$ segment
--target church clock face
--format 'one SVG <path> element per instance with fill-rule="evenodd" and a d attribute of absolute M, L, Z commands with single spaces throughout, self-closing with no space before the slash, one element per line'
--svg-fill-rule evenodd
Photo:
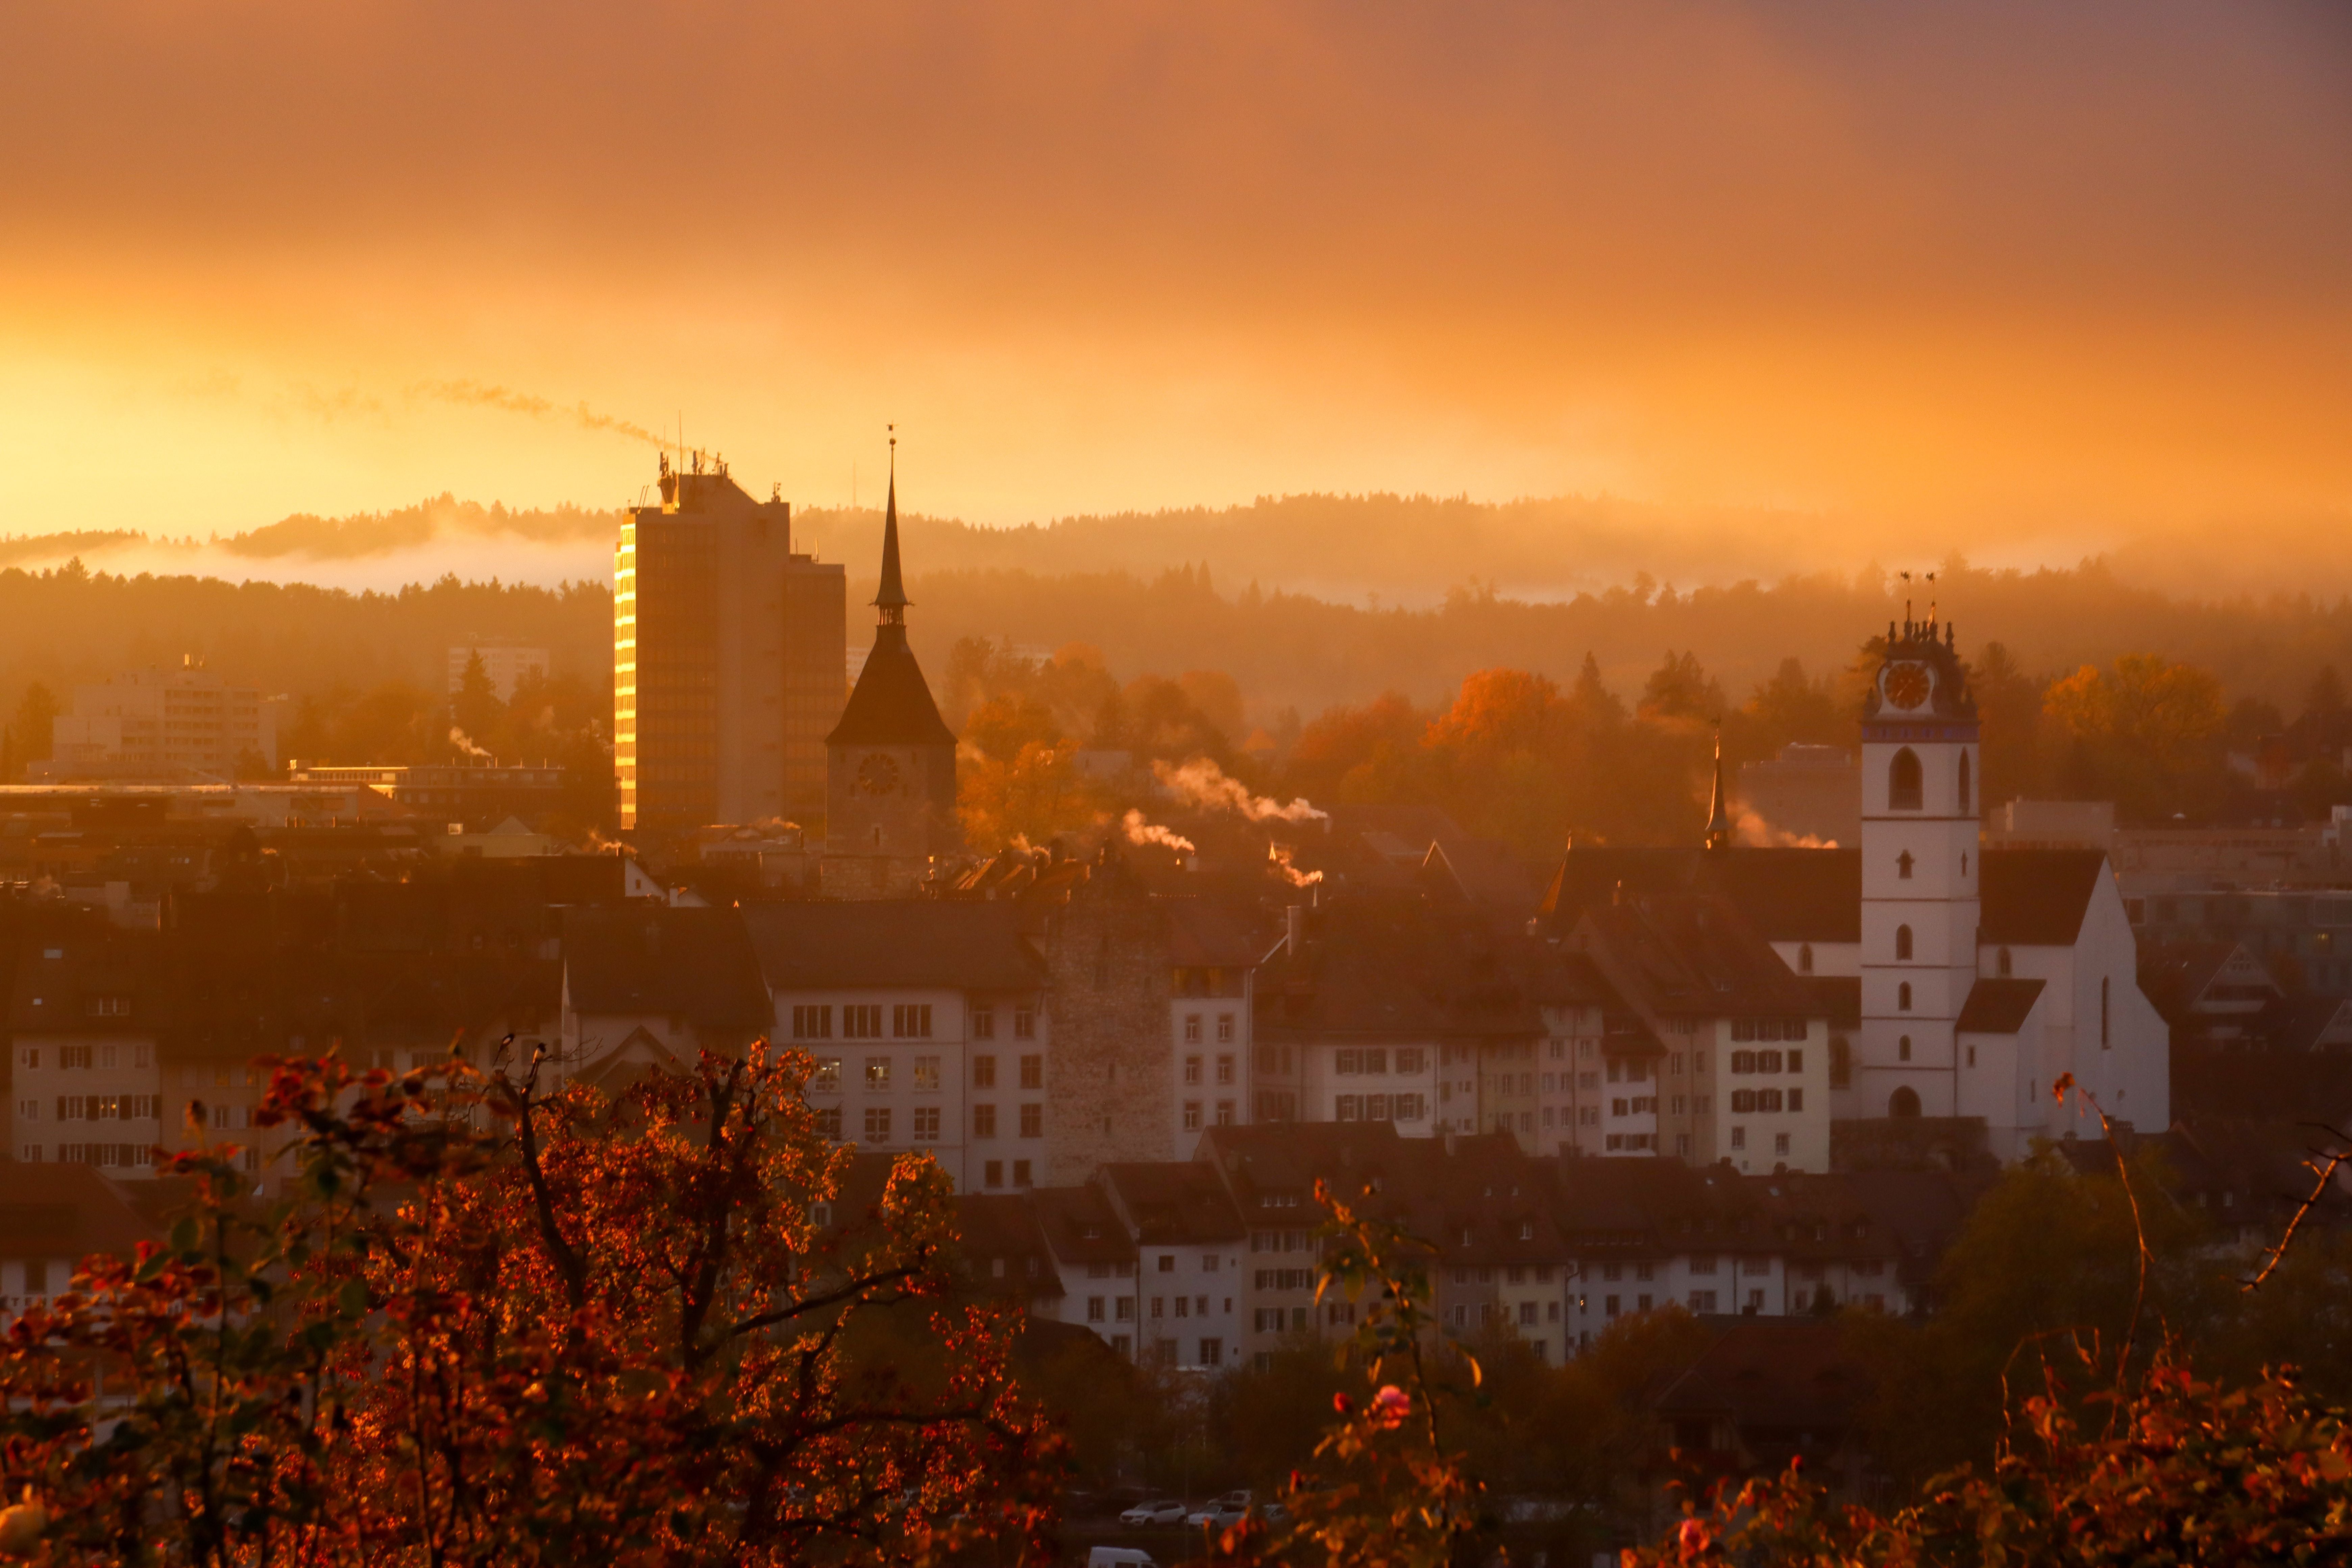
<path fill-rule="evenodd" d="M 873 754 L 860 762 L 856 774 L 857 787 L 865 794 L 876 796 L 889 795 L 897 788 L 899 779 L 899 770 L 896 761 L 887 755 Z"/>
<path fill-rule="evenodd" d="M 1927 702 L 1932 689 L 1932 679 L 1926 666 L 1916 663 L 1903 663 L 1893 666 L 1885 675 L 1883 689 L 1887 703 L 1895 710 L 1916 710 Z"/>

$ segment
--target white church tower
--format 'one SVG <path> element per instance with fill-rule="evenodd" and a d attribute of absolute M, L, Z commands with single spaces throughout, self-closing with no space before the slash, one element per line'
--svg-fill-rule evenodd
<path fill-rule="evenodd" d="M 1861 1027 L 1843 1116 L 1954 1116 L 1962 1106 L 1957 1024 L 1978 974 L 1979 915 L 1979 718 L 1949 626 L 1940 626 L 1930 618 L 1889 626 L 1885 658 L 1865 704 L 1862 733 L 1862 818 Z"/>

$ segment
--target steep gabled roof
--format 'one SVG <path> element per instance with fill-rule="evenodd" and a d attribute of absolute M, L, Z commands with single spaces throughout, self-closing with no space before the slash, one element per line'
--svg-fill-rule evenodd
<path fill-rule="evenodd" d="M 1045 963 L 1023 933 L 1022 912 L 1013 904 L 977 900 L 900 900 L 861 902 L 779 902 L 751 905 L 740 912 L 765 984 L 775 990 L 929 987 L 966 991 L 1028 991 L 1045 984 Z"/>
<path fill-rule="evenodd" d="M 940 716 L 901 625 L 877 626 L 874 644 L 838 724 L 827 737 L 827 745 L 954 745 L 956 738 Z"/>
<path fill-rule="evenodd" d="M 1986 942 L 2033 946 L 2070 946 L 2078 936 L 2092 896 L 2109 871 L 2104 851 L 2072 849 L 1995 849 L 1983 852 L 1979 882 L 1983 939 Z"/>
<path fill-rule="evenodd" d="M 1697 847 L 1572 848 L 1558 867 L 1542 903 L 1540 916 L 1554 932 L 1565 933 L 1584 910 L 1624 895 L 1714 894 L 1730 901 L 1765 941 L 1848 943 L 1860 942 L 1861 853 L 1855 848 L 1730 848 L 1711 852 Z"/>
<path fill-rule="evenodd" d="M 2021 1028 L 2046 984 L 2042 979 L 2012 978 L 1980 978 L 1975 981 L 1954 1026 L 1958 1032 L 2012 1036 Z"/>
<path fill-rule="evenodd" d="M 1099 1176 L 1109 1197 L 1129 1218 L 1138 1242 L 1143 1245 L 1188 1245 L 1237 1241 L 1246 1235 L 1239 1214 L 1213 1168 L 1197 1161 L 1110 1163 L 1101 1168 Z"/>
<path fill-rule="evenodd" d="M 142 1217 L 121 1187 L 93 1166 L 45 1162 L 21 1163 L 0 1158 L 0 1257 L 11 1258 L 65 1258 L 76 1264 L 93 1252 L 127 1256 L 160 1228 Z"/>
<path fill-rule="evenodd" d="M 773 1006 L 740 912 L 732 909 L 652 908 L 607 910 L 573 908 L 565 912 L 563 947 L 565 974 L 572 1012 L 592 1015 L 667 1015 L 688 1019 L 700 1028 L 765 1030 L 773 1024 Z"/>

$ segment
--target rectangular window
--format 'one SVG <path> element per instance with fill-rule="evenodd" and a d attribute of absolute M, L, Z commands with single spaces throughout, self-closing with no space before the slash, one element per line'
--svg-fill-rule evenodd
<path fill-rule="evenodd" d="M 1395 1069 L 1399 1075 L 1417 1075 L 1424 1069 L 1424 1051 L 1419 1047 L 1399 1047 L 1396 1053 Z"/>
<path fill-rule="evenodd" d="M 864 1112 L 865 1141 L 873 1143 L 886 1143 L 890 1140 L 892 1112 L 890 1107 L 867 1107 Z"/>
<path fill-rule="evenodd" d="M 982 1054 L 973 1057 L 971 1063 L 973 1086 L 977 1088 L 994 1088 L 996 1081 L 996 1058 L 992 1055 Z"/>
<path fill-rule="evenodd" d="M 839 1107 L 829 1107 L 817 1110 L 817 1125 L 820 1135 L 831 1141 L 838 1142 L 842 1137 L 842 1112 Z"/>
<path fill-rule="evenodd" d="M 1182 1081 L 1188 1085 L 1196 1085 L 1202 1082 L 1202 1059 L 1199 1055 L 1194 1055 L 1184 1058 L 1182 1075 Z"/>
<path fill-rule="evenodd" d="M 1220 1100 L 1216 1103 L 1215 1124 L 1221 1127 L 1229 1127 L 1234 1125 L 1235 1106 L 1234 1100 Z"/>
<path fill-rule="evenodd" d="M 1336 1075 L 1353 1076 L 1361 1072 L 1361 1052 L 1356 1048 L 1341 1048 L 1335 1053 L 1334 1070 Z"/>
<path fill-rule="evenodd" d="M 912 1112 L 912 1140 L 919 1142 L 939 1141 L 940 1134 L 940 1108 L 934 1104 L 917 1107 Z"/>
<path fill-rule="evenodd" d="M 972 1110 L 973 1135 L 977 1138 L 987 1139 L 996 1137 L 996 1107 L 992 1103 L 974 1103 Z"/>
<path fill-rule="evenodd" d="M 1183 1101 L 1182 1113 L 1183 1131 L 1199 1131 L 1202 1123 L 1202 1102 L 1195 1100 Z"/>
<path fill-rule="evenodd" d="M 866 1089 L 870 1092 L 887 1091 L 891 1086 L 892 1059 L 886 1056 L 870 1056 L 864 1058 L 864 1078 Z"/>
<path fill-rule="evenodd" d="M 1738 1150 L 1744 1150 L 1746 1146 L 1745 1126 L 1734 1125 L 1730 1131 L 1729 1147 Z"/>
<path fill-rule="evenodd" d="M 940 1086 L 940 1058 L 936 1056 L 918 1056 L 913 1059 L 912 1088 L 919 1091 L 937 1091 Z"/>
<path fill-rule="evenodd" d="M 1024 1040 L 1034 1038 L 1035 1019 L 1034 1010 L 1028 1007 L 1015 1008 L 1013 1036 L 1016 1040 Z"/>
<path fill-rule="evenodd" d="M 1230 1054 L 1221 1054 L 1216 1060 L 1216 1083 L 1223 1085 L 1230 1085 L 1235 1081 L 1235 1058 Z"/>
<path fill-rule="evenodd" d="M 1360 1120 L 1362 1098 L 1355 1095 L 1340 1095 L 1336 1098 L 1336 1120 L 1344 1122 Z"/>
<path fill-rule="evenodd" d="M 1785 1156 L 1791 1152 L 1791 1136 L 1787 1133 L 1777 1133 L 1775 1137 L 1775 1155 Z"/>
<path fill-rule="evenodd" d="M 1223 1014 L 1218 1016 L 1216 1037 L 1219 1043 L 1230 1043 L 1235 1038 L 1235 1019 L 1232 1014 Z"/>
<path fill-rule="evenodd" d="M 1013 1181 L 1016 1187 L 1026 1188 L 1032 1185 L 1032 1163 L 1027 1160 L 1014 1160 L 1013 1163 Z M 1122 1300 L 1122 1318 L 1126 1303 Z"/>
<path fill-rule="evenodd" d="M 1024 1139 L 1037 1139 L 1042 1137 L 1042 1104 L 1034 1102 L 1021 1104 L 1019 1114 L 1019 1136 Z"/>
<path fill-rule="evenodd" d="M 1792 1074 L 1803 1072 L 1803 1050 L 1792 1050 L 1787 1053 L 1788 1070 Z"/>
<path fill-rule="evenodd" d="M 992 1189 L 1002 1187 L 1003 1179 L 1003 1163 L 1000 1160 L 985 1161 L 983 1167 L 983 1181 L 986 1187 Z"/>
<path fill-rule="evenodd" d="M 1384 1074 L 1387 1070 L 1387 1051 L 1381 1047 L 1366 1047 L 1363 1052 L 1363 1071 L 1368 1074 Z"/>
<path fill-rule="evenodd" d="M 794 1005 L 792 1011 L 793 1038 L 806 1040 L 830 1039 L 832 1036 L 833 1010 L 829 1005 Z"/>
<path fill-rule="evenodd" d="M 1019 1058 L 1020 1088 L 1026 1089 L 1037 1089 L 1043 1088 L 1043 1058 L 1039 1055 L 1024 1055 Z"/>
<path fill-rule="evenodd" d="M 59 1047 L 59 1063 L 61 1069 L 89 1068 L 91 1064 L 91 1047 L 87 1045 L 69 1045 Z"/>
<path fill-rule="evenodd" d="M 1800 1088 L 1787 1090 L 1786 1095 L 1787 1109 L 1792 1112 L 1798 1112 L 1803 1110 L 1803 1089 Z"/>
<path fill-rule="evenodd" d="M 1202 1019 L 1200 1014 L 1189 1014 L 1184 1016 L 1182 1037 L 1186 1043 L 1199 1043 L 1202 1038 Z"/>
<path fill-rule="evenodd" d="M 841 1086 L 842 1058 L 816 1058 L 815 1068 L 808 1088 L 819 1092 L 837 1092 Z"/>
<path fill-rule="evenodd" d="M 844 1037 L 849 1038 L 882 1038 L 882 1009 L 879 1004 L 845 1005 L 842 1010 Z"/>
<path fill-rule="evenodd" d="M 930 1038 L 932 1034 L 931 1005 L 927 1004 L 897 1004 L 892 1008 L 892 1030 L 894 1038 Z"/>
<path fill-rule="evenodd" d="M 1711 1290 L 1696 1290 L 1689 1293 L 1688 1301 L 1690 1311 L 1699 1314 L 1712 1314 L 1717 1310 L 1717 1292 Z"/>
<path fill-rule="evenodd" d="M 1390 1119 L 1390 1097 L 1386 1094 L 1373 1094 L 1364 1097 L 1365 1120 L 1372 1121 L 1384 1121 Z"/>
<path fill-rule="evenodd" d="M 971 1035 L 974 1039 L 993 1039 L 995 1036 L 995 1016 L 992 1007 L 980 1006 L 973 1009 L 971 1016 Z"/>
<path fill-rule="evenodd" d="M 1086 1311 L 1086 1321 L 1090 1323 L 1099 1323 L 1105 1321 L 1107 1317 L 1105 1297 L 1087 1297 Z"/>

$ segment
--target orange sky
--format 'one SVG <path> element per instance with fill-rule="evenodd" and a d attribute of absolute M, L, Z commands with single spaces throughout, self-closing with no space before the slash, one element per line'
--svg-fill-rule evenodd
<path fill-rule="evenodd" d="M 0 12 L 0 532 L 121 525 L 178 533 L 398 504 L 446 489 L 488 501 L 617 503 L 651 477 L 646 447 L 560 411 L 588 408 L 726 450 L 740 478 L 815 504 L 873 491 L 886 419 L 900 423 L 909 489 L 926 510 L 1001 521 L 1319 489 L 1513 495 L 1604 489 L 1669 500 L 1791 503 L 1916 523 L 1932 552 L 2352 509 L 2352 15 L 2337 4 L 1818 3 L 1434 5 L 1102 0 L 1060 5 L 163 4 L 16 0 Z M 540 414 L 455 400 L 457 384 L 546 400 Z"/>

